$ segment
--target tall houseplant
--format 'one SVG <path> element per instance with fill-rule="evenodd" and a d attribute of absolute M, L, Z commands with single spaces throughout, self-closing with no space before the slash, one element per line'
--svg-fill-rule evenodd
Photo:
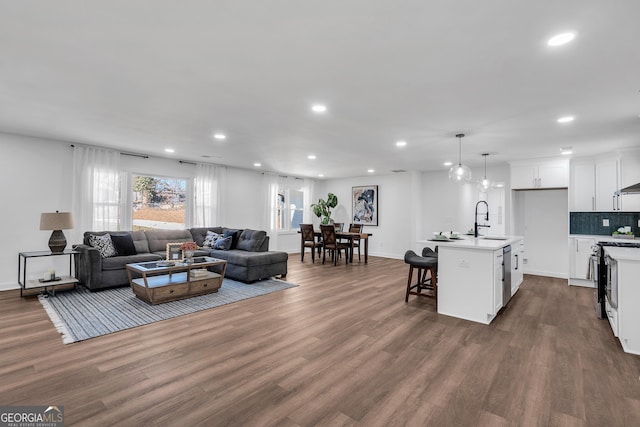
<path fill-rule="evenodd" d="M 315 215 L 321 219 L 321 224 L 330 224 L 332 220 L 331 217 L 331 209 L 335 208 L 338 204 L 338 200 L 336 195 L 332 193 L 328 193 L 327 199 L 326 201 L 320 198 L 317 203 L 312 204 L 311 206 Z"/>

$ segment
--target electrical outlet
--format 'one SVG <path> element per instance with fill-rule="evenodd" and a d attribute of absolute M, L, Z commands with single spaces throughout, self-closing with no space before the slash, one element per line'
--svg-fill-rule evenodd
<path fill-rule="evenodd" d="M 603 219 L 602 223 L 603 227 L 609 227 L 609 219 Z"/>

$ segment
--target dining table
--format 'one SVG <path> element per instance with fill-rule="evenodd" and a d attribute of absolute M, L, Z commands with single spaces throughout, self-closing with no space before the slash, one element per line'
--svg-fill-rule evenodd
<path fill-rule="evenodd" d="M 336 238 L 349 240 L 350 245 L 349 258 L 348 262 L 353 263 L 353 241 L 357 239 L 364 240 L 364 257 L 365 263 L 368 263 L 368 241 L 370 236 L 372 236 L 372 233 L 355 232 L 343 231 L 336 231 Z M 318 241 L 321 241 L 321 237 L 322 235 L 320 230 L 314 230 L 314 235 Z M 304 250 L 304 247 L 301 248 Z M 302 241 L 302 245 L 304 244 Z"/>

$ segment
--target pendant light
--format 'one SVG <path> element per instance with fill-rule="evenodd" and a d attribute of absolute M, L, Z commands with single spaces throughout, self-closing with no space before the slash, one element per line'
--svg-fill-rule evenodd
<path fill-rule="evenodd" d="M 484 176 L 481 182 L 480 183 L 480 189 L 484 191 L 486 191 L 490 188 L 491 184 L 490 180 L 487 177 L 486 171 L 487 157 L 490 153 L 483 153 L 482 155 L 484 158 Z"/>
<path fill-rule="evenodd" d="M 457 138 L 459 138 L 459 161 L 458 165 L 453 166 L 449 171 L 449 180 L 459 183 L 468 182 L 471 178 L 471 171 L 469 167 L 461 163 L 461 140 L 465 135 L 461 133 L 456 135 Z"/>

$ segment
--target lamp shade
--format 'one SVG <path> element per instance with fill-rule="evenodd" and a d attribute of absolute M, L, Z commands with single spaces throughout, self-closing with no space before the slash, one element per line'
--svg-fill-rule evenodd
<path fill-rule="evenodd" d="M 53 213 L 42 213 L 40 221 L 40 230 L 63 230 L 70 229 L 74 228 L 74 224 L 73 217 L 71 212 L 59 212 L 57 211 Z"/>

